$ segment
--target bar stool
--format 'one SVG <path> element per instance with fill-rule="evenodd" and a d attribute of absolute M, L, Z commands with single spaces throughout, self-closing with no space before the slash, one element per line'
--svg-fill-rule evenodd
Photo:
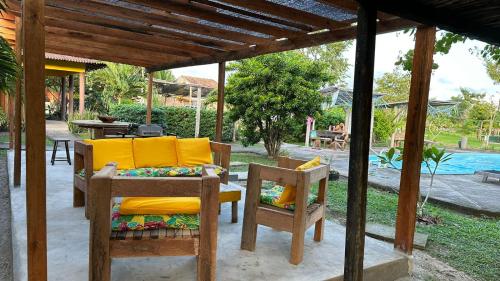
<path fill-rule="evenodd" d="M 69 151 L 69 139 L 57 138 L 53 138 L 54 143 L 52 155 L 51 160 L 51 165 L 54 165 L 55 161 L 67 161 L 71 166 L 71 161 Z M 59 142 L 64 142 L 66 153 L 66 158 L 63 157 L 57 158 L 56 155 L 58 148 Z"/>

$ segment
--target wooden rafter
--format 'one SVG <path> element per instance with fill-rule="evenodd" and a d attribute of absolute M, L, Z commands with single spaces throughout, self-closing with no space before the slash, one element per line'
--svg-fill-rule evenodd
<path fill-rule="evenodd" d="M 327 32 L 311 34 L 303 37 L 290 40 L 275 41 L 267 45 L 260 45 L 234 52 L 224 53 L 218 56 L 194 58 L 186 59 L 182 61 L 175 61 L 166 64 L 148 68 L 147 71 L 158 71 L 164 69 L 169 69 L 188 66 L 214 63 L 252 57 L 264 54 L 279 52 L 303 48 L 329 43 L 346 40 L 354 39 L 356 34 L 356 25 L 349 27 Z M 397 18 L 393 20 L 378 22 L 377 33 L 383 33 L 390 32 L 406 28 L 412 27 L 417 25 L 417 23 Z"/>

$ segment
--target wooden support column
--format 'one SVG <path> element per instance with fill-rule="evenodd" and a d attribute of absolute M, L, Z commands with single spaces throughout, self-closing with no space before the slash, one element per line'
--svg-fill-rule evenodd
<path fill-rule="evenodd" d="M 217 142 L 221 142 L 222 140 L 223 128 L 223 120 L 224 104 L 225 76 L 225 62 L 221 62 L 220 61 L 218 71 L 219 69 L 218 76 L 218 90 L 217 107 L 216 130 L 215 141 Z"/>
<path fill-rule="evenodd" d="M 146 124 L 149 125 L 151 124 L 152 108 L 152 101 L 153 81 L 153 73 L 148 73 L 148 84 L 147 93 L 146 110 L 147 108 L 146 115 Z"/>
<path fill-rule="evenodd" d="M 14 108 L 14 175 L 13 182 L 14 186 L 20 186 L 21 182 L 21 162 L 22 130 L 22 77 L 23 76 L 19 75 L 16 81 L 15 103 Z M 16 38 L 15 52 L 18 63 L 22 63 L 22 22 L 21 18 L 17 17 L 15 18 Z"/>
<path fill-rule="evenodd" d="M 398 205 L 395 240 L 394 244 L 395 248 L 399 249 L 409 254 L 412 252 L 416 218 L 417 205 L 419 194 L 421 165 L 423 148 L 430 82 L 431 78 L 436 27 L 417 27 L 412 73 L 407 116 L 404 147 L 403 163 L 400 181 L 400 187 Z"/>
<path fill-rule="evenodd" d="M 73 75 L 69 75 L 68 78 L 68 114 L 71 115 L 73 114 L 74 108 L 74 79 Z"/>
<path fill-rule="evenodd" d="M 201 119 L 201 87 L 199 87 L 197 91 L 197 104 L 196 108 L 195 125 L 195 138 L 198 138 L 199 136 L 200 127 Z"/>
<path fill-rule="evenodd" d="M 60 120 L 65 121 L 66 119 L 67 108 L 66 89 L 66 77 L 64 76 L 61 77 L 61 81 L 60 102 L 60 108 L 61 112 L 60 116 Z"/>
<path fill-rule="evenodd" d="M 352 109 L 352 121 L 348 181 L 345 259 L 344 268 L 344 281 L 363 281 L 363 266 L 365 235 L 366 203 L 367 189 L 369 144 L 370 136 L 370 124 L 372 105 L 373 79 L 375 51 L 376 25 L 376 8 L 372 1 L 359 1 L 357 28 L 356 53 Z"/>
<path fill-rule="evenodd" d="M 45 0 L 23 0 L 23 39 L 24 77 L 26 98 L 25 102 L 26 112 L 26 180 L 27 238 L 27 268 L 29 281 L 47 281 L 47 250 L 46 227 L 46 166 L 45 139 L 46 135 L 45 128 L 45 75 L 44 67 L 45 59 L 44 4 Z"/>
<path fill-rule="evenodd" d="M 79 76 L 79 113 L 82 114 L 83 114 L 85 107 L 85 73 L 80 73 Z"/>

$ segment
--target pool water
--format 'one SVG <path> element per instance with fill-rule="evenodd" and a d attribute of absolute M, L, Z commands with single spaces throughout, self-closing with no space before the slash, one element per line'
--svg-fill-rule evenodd
<path fill-rule="evenodd" d="M 484 170 L 500 170 L 500 154 L 496 153 L 463 152 L 465 153 L 454 153 L 451 155 L 451 159 L 446 162 L 439 164 L 436 174 L 454 174 L 459 175 L 464 174 L 474 174 L 475 171 Z M 370 155 L 369 158 L 370 162 L 380 163 L 376 155 Z M 422 162 L 421 173 L 425 174 L 429 173 L 428 169 L 424 163 Z M 402 166 L 402 161 L 396 161 L 395 166 L 400 170 Z"/>

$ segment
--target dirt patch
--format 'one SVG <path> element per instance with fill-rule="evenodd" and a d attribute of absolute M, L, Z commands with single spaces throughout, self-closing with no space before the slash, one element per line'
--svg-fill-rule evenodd
<path fill-rule="evenodd" d="M 443 280 L 452 281 L 476 281 L 464 272 L 459 271 L 443 262 L 436 259 L 432 257 L 426 253 L 420 250 L 413 250 L 414 262 L 414 266 L 412 276 L 410 280 L 421 281 L 439 281 Z"/>
<path fill-rule="evenodd" d="M 12 243 L 11 220 L 10 189 L 9 191 L 7 164 L 7 159 L 5 151 L 0 151 L 0 232 L 2 233 L 0 236 L 0 280 L 4 280 L 7 281 L 12 280 L 13 276 L 12 257 Z"/>

